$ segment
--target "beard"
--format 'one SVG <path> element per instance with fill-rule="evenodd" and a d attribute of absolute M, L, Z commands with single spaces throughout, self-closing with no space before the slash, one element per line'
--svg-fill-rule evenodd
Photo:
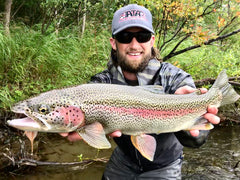
<path fill-rule="evenodd" d="M 144 55 L 139 63 L 135 63 L 130 60 L 127 59 L 126 56 L 123 55 L 119 53 L 118 48 L 116 51 L 117 59 L 117 63 L 121 68 L 124 72 L 125 71 L 132 73 L 136 73 L 141 72 L 145 69 L 148 64 L 149 61 L 151 57 L 151 54 L 148 54 Z"/>

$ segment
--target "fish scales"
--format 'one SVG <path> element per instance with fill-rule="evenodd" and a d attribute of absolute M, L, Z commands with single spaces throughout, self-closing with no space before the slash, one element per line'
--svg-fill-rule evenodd
<path fill-rule="evenodd" d="M 134 87 L 118 85 L 113 85 L 103 84 L 99 86 L 99 84 L 87 84 L 69 89 L 71 93 L 68 90 L 68 94 L 73 94 L 76 99 L 74 103 L 78 104 L 84 112 L 86 124 L 89 124 L 95 121 L 102 123 L 107 134 L 115 129 L 119 129 L 128 134 L 128 128 L 125 132 L 126 127 L 130 124 L 135 128 L 131 131 L 141 130 L 137 133 L 144 131 L 151 132 L 166 132 L 158 127 L 155 131 L 156 124 L 159 124 L 159 120 L 164 120 L 160 123 L 163 128 L 166 128 L 173 119 L 183 122 L 192 116 L 198 116 L 206 111 L 207 103 L 207 95 L 196 96 L 192 95 L 188 97 L 176 96 L 154 93 L 145 90 L 140 88 L 136 91 Z M 135 111 L 142 111 L 143 116 L 136 115 Z M 164 115 L 164 112 L 169 114 L 167 119 Z M 182 116 L 184 112 L 186 116 Z M 122 110 L 124 106 L 125 111 Z M 198 111 L 204 108 L 204 110 Z M 151 110 L 154 113 L 150 113 Z M 179 113 L 181 116 L 178 116 Z"/>
<path fill-rule="evenodd" d="M 176 95 L 164 94 L 162 86 L 140 86 L 136 87 L 110 84 L 85 84 L 74 87 L 50 91 L 18 103 L 12 109 L 13 112 L 26 114 L 27 118 L 9 120 L 8 124 L 16 128 L 27 131 L 54 132 L 67 132 L 76 131 L 90 145 L 98 149 L 110 148 L 110 144 L 104 135 L 120 129 L 123 134 L 131 135 L 131 139 L 133 144 L 143 156 L 152 161 L 155 153 L 149 151 L 145 144 L 150 144 L 155 147 L 150 150 L 155 149 L 156 143 L 154 138 L 147 134 L 152 133 L 159 134 L 157 133 L 174 132 L 184 130 L 196 129 L 207 130 L 214 127 L 201 116 L 206 113 L 208 105 L 213 105 L 218 107 L 222 105 L 233 103 L 239 99 L 239 96 L 228 82 L 227 76 L 225 70 L 221 72 L 213 85 L 207 93 L 199 95 L 195 93 L 180 95 Z"/>
<path fill-rule="evenodd" d="M 130 134 L 134 131 L 140 131 L 138 133 L 145 131 L 148 133 L 154 133 L 165 132 L 164 128 L 170 125 L 173 120 L 183 123 L 190 118 L 198 117 L 205 112 L 208 102 L 212 100 L 208 94 L 198 95 L 178 95 L 174 96 L 161 93 L 153 93 L 139 87 L 136 91 L 136 87 L 118 85 L 104 84 L 86 84 L 65 89 L 55 90 L 43 94 L 39 97 L 35 97 L 29 101 L 29 105 L 34 104 L 47 104 L 52 109 L 56 106 L 67 106 L 71 105 L 76 106 L 83 110 L 85 117 L 85 123 L 88 124 L 98 121 L 103 124 L 106 134 L 116 129 L 122 130 L 123 133 Z M 126 128 L 129 124 L 134 127 L 130 133 Z M 158 125 L 160 125 L 161 129 Z"/>

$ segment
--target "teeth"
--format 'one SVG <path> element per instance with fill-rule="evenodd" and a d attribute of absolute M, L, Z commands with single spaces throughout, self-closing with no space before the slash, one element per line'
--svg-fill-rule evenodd
<path fill-rule="evenodd" d="M 140 52 L 136 53 L 127 53 L 130 55 L 137 56 L 141 54 Z"/>

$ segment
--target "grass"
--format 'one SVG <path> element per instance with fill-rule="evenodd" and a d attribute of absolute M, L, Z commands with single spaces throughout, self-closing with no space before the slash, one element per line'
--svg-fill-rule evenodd
<path fill-rule="evenodd" d="M 79 38 L 77 33 L 75 34 L 68 31 L 63 32 L 57 35 L 54 33 L 46 35 L 41 35 L 38 31 L 34 31 L 30 29 L 16 29 L 11 35 L 11 37 L 6 37 L 2 31 L 0 34 L 0 47 L 2 50 L 0 53 L 0 82 L 1 86 L 0 95 L 0 108 L 8 109 L 11 104 L 48 90 L 87 82 L 91 76 L 105 68 L 110 50 L 110 47 L 107 36 L 111 36 L 107 31 L 99 34 L 89 31 L 85 33 L 83 38 Z"/>
<path fill-rule="evenodd" d="M 78 31 L 69 29 L 63 30 L 57 35 L 56 33 L 49 33 L 46 35 L 42 35 L 39 30 L 27 28 L 26 26 L 12 26 L 11 33 L 11 37 L 6 37 L 0 27 L 0 83 L 1 87 L 0 92 L 0 111 L 8 111 L 10 106 L 14 103 L 40 93 L 53 89 L 85 83 L 89 80 L 92 75 L 105 69 L 110 52 L 110 46 L 109 42 L 110 32 L 106 30 L 98 31 L 90 27 L 87 28 L 83 37 L 80 37 Z M 240 52 L 238 49 L 240 40 L 240 36 L 235 36 L 223 42 L 221 47 L 216 43 L 210 46 L 205 46 L 185 53 L 172 58 L 168 61 L 180 67 L 192 75 L 195 80 L 211 77 L 215 77 L 223 68 L 227 69 L 229 76 L 240 76 L 240 71 L 239 67 L 240 59 Z M 187 41 L 184 46 L 188 46 L 193 42 Z M 173 47 L 169 46 L 165 53 L 169 51 Z"/>

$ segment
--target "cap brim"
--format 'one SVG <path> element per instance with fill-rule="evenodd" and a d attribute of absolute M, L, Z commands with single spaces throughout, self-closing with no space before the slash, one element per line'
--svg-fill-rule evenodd
<path fill-rule="evenodd" d="M 115 35 L 120 32 L 126 29 L 133 27 L 139 27 L 144 29 L 152 33 L 153 34 L 155 34 L 153 30 L 147 27 L 142 25 L 143 24 L 135 24 L 134 26 L 131 24 L 123 26 L 122 27 L 115 31 L 112 35 Z"/>

